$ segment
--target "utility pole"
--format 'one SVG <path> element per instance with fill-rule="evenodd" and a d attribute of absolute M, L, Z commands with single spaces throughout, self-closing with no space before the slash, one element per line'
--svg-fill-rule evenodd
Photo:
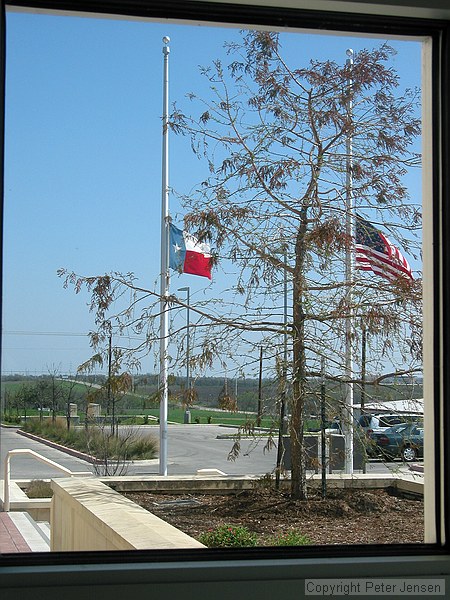
<path fill-rule="evenodd" d="M 325 432 L 326 426 L 326 393 L 325 386 L 325 360 L 326 359 L 322 358 L 321 363 L 321 387 L 320 391 L 321 411 L 321 471 L 322 493 L 322 498 L 326 497 L 326 449 L 326 436 Z"/>
<path fill-rule="evenodd" d="M 362 335 L 361 340 L 361 401 L 360 399 L 361 416 L 365 411 L 365 405 L 366 393 L 365 389 L 366 385 L 366 355 L 367 333 L 365 324 L 362 319 L 361 324 Z M 366 449 L 364 445 L 362 448 L 363 456 L 363 460 L 362 469 L 363 473 L 366 473 Z"/>
<path fill-rule="evenodd" d="M 111 380 L 112 376 L 112 333 L 110 328 L 109 340 L 108 345 L 108 370 L 107 393 L 107 414 L 111 416 L 111 433 L 114 435 L 116 429 L 115 420 L 115 399 L 112 390 Z"/>
<path fill-rule="evenodd" d="M 257 421 L 256 423 L 259 428 L 261 426 L 262 410 L 262 382 L 263 360 L 263 348 L 261 345 L 260 349 L 259 370 L 258 400 Z"/>

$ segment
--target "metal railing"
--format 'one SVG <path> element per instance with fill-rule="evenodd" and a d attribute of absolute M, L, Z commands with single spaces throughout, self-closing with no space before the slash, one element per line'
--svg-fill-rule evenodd
<path fill-rule="evenodd" d="M 68 469 L 30 449 L 14 449 L 7 452 L 5 459 L 4 470 L 4 493 L 3 510 L 7 513 L 10 509 L 10 464 L 12 456 L 21 455 L 26 455 L 31 456 L 44 463 L 70 476 L 85 475 L 90 475 L 93 473 L 87 472 L 73 472 Z"/>

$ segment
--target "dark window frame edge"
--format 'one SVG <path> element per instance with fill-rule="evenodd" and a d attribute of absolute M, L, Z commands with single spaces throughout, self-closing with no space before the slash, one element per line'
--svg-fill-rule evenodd
<path fill-rule="evenodd" d="M 88 13 L 94 16 L 112 15 L 158 19 L 197 21 L 248 25 L 312 29 L 323 33 L 337 31 L 406 36 L 430 37 L 433 41 L 433 91 L 432 114 L 433 129 L 447 132 L 442 139 L 433 138 L 434 165 L 433 178 L 433 240 L 436 240 L 433 271 L 435 281 L 434 300 L 435 327 L 442 309 L 442 322 L 436 330 L 443 333 L 442 350 L 440 335 L 434 335 L 435 365 L 433 375 L 436 397 L 443 386 L 444 393 L 450 389 L 450 373 L 448 369 L 439 369 L 450 346 L 449 326 L 443 308 L 450 305 L 450 288 L 444 284 L 450 280 L 450 239 L 440 233 L 450 230 L 450 188 L 443 175 L 443 165 L 450 163 L 450 132 L 449 103 L 450 83 L 445 67 L 450 65 L 449 21 L 390 17 L 364 14 L 302 10 L 209 2 L 182 2 L 170 0 L 153 2 L 146 0 L 129 2 L 117 0 L 108 3 L 85 0 L 27 1 L 15 0 L 6 3 L 2 0 L 0 61 L 3 75 L 1 79 L 2 143 L 0 166 L 4 174 L 4 104 L 6 55 L 5 42 L 6 33 L 5 14 L 10 7 L 40 9 L 51 14 L 61 10 L 73 13 Z M 342 546 L 331 552 L 329 546 L 317 547 L 299 552 L 284 552 L 283 557 L 307 559 L 315 557 L 324 558 L 339 556 L 389 557 L 398 556 L 445 556 L 450 554 L 450 481 L 445 481 L 441 489 L 439 476 L 435 485 L 435 512 L 437 544 L 356 546 Z M 45 554 L 3 555 L 0 559 L 11 565 L 56 565 L 73 563 L 88 564 L 140 563 L 155 559 L 160 562 L 179 560 L 191 561 L 216 560 L 226 558 L 240 560 L 265 560 L 255 552 L 236 552 L 228 557 L 222 552 L 197 557 L 194 552 L 172 551 L 165 557 L 165 552 L 134 551 L 127 552 L 72 553 L 49 555 Z M 444 401 L 442 420 L 439 411 L 435 412 L 435 442 L 438 449 L 440 426 L 450 427 L 450 409 Z M 443 454 L 443 465 L 450 466 L 450 445 L 446 445 Z M 441 541 L 439 520 L 444 510 L 445 542 Z M 440 475 L 442 467 L 440 452 L 435 452 L 436 472 Z M 440 271 L 442 267 L 442 300 L 440 294 Z M 272 551 L 271 558 L 278 559 L 282 554 Z M 233 16 L 232 22 L 228 16 L 231 9 Z M 274 13 L 282 15 L 274 19 Z M 442 246 L 442 257 L 439 250 Z"/>

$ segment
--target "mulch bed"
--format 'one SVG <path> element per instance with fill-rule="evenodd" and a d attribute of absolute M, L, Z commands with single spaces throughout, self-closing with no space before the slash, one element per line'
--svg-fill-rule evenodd
<path fill-rule="evenodd" d="M 254 490 L 225 495 L 207 494 L 186 495 L 157 494 L 144 492 L 125 493 L 124 495 L 151 512 L 196 539 L 204 532 L 223 524 L 244 526 L 257 534 L 260 545 L 265 545 L 271 536 L 294 528 L 309 538 L 314 545 L 335 544 L 366 544 L 423 543 L 424 526 L 423 500 L 401 497 L 392 490 L 375 490 L 371 491 L 337 490 L 330 491 L 325 499 L 318 496 L 312 497 L 305 501 L 293 500 L 288 495 L 271 490 Z"/>

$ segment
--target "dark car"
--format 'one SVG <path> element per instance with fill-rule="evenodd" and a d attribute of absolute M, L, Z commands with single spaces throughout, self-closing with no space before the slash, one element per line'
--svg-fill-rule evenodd
<path fill-rule="evenodd" d="M 370 434 L 370 442 L 367 453 L 371 456 L 381 456 L 387 459 L 401 458 L 408 463 L 415 460 L 419 457 L 423 457 L 423 442 L 424 436 L 423 423 L 403 423 L 391 427 L 382 432 Z"/>
<path fill-rule="evenodd" d="M 359 417 L 358 424 L 366 433 L 369 437 L 373 433 L 381 433 L 385 431 L 389 428 L 403 423 L 423 422 L 423 414 L 413 413 L 402 414 L 396 413 L 381 413 L 377 414 L 364 414 Z"/>

